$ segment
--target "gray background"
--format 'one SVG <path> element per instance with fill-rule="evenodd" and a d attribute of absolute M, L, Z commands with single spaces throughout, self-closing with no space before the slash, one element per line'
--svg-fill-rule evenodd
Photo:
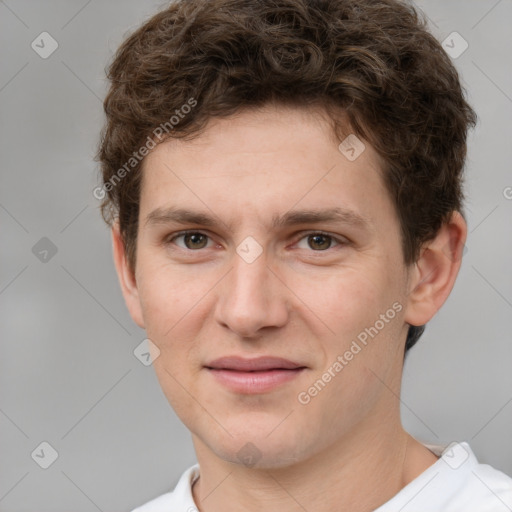
<path fill-rule="evenodd" d="M 184 469 L 196 462 L 189 435 L 168 405 L 151 367 L 146 367 L 134 357 L 133 351 L 145 336 L 132 322 L 126 310 L 114 271 L 109 233 L 99 216 L 98 204 L 91 192 L 97 182 L 97 165 L 92 161 L 103 120 L 101 100 L 106 90 L 104 68 L 128 30 L 132 30 L 164 4 L 160 2 L 79 0 L 65 1 L 8 0 L 0 3 L 0 36 L 2 52 L 0 80 L 1 158 L 0 220 L 2 229 L 0 280 L 1 317 L 0 400 L 0 511 L 126 511 L 172 488 Z M 512 475 L 512 347 L 510 329 L 512 284 L 510 268 L 512 193 L 510 121 L 512 110 L 511 34 L 512 4 L 510 0 L 418 1 L 430 18 L 433 31 L 440 41 L 457 30 L 470 46 L 455 62 L 479 117 L 479 125 L 471 135 L 467 171 L 469 238 L 460 276 L 451 297 L 408 357 L 405 370 L 402 406 L 404 426 L 421 441 L 440 444 L 467 439 L 480 459 Z M 42 31 L 48 31 L 60 46 L 51 56 L 44 60 L 30 46 Z M 44 471 L 30 455 L 45 440 L 59 453 L 56 461 Z M 33 248 L 43 236 L 51 240 L 58 251 L 41 262 L 45 241 Z"/>

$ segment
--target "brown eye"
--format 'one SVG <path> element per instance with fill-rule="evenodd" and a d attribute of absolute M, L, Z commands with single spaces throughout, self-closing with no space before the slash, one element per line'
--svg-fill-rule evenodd
<path fill-rule="evenodd" d="M 207 234 L 199 232 L 190 231 L 188 232 L 182 232 L 175 235 L 166 239 L 166 245 L 177 245 L 180 249 L 192 251 L 207 248 L 209 243 L 211 247 L 212 242 Z"/>
<path fill-rule="evenodd" d="M 189 249 L 201 249 L 206 247 L 208 239 L 206 235 L 199 233 L 191 233 L 183 235 L 184 239 L 185 246 Z"/>
<path fill-rule="evenodd" d="M 297 245 L 298 249 L 303 249 L 315 252 L 331 252 L 330 249 L 341 248 L 350 244 L 349 240 L 348 240 L 343 237 L 338 237 L 321 232 L 311 232 L 305 234 L 298 240 Z"/>
<path fill-rule="evenodd" d="M 325 250 L 330 248 L 332 241 L 332 237 L 322 234 L 313 234 L 308 236 L 308 243 L 309 247 L 315 250 L 321 250 L 319 251 Z"/>

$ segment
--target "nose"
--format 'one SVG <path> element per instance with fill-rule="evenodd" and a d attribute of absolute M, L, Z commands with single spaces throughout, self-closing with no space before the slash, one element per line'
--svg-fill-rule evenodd
<path fill-rule="evenodd" d="M 218 291 L 218 297 L 215 315 L 217 322 L 244 338 L 254 338 L 261 335 L 261 330 L 266 327 L 282 327 L 288 321 L 289 313 L 289 291 L 275 270 L 269 267 L 264 253 L 252 262 L 247 262 L 235 252 L 232 261 L 232 269 L 227 275 Z"/>

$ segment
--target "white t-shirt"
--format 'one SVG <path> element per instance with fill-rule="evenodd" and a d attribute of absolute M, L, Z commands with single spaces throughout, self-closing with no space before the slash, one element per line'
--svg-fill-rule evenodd
<path fill-rule="evenodd" d="M 512 478 L 486 464 L 480 464 L 469 446 L 466 442 L 451 444 L 445 448 L 439 446 L 425 445 L 428 449 L 441 458 L 401 490 L 389 501 L 377 508 L 375 512 L 512 512 Z M 197 512 L 191 489 L 193 484 L 199 475 L 199 465 L 195 464 L 184 472 L 173 492 L 166 493 L 131 512 Z"/>

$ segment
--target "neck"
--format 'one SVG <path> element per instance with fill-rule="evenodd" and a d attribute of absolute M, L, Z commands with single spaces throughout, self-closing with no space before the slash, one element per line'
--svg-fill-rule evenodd
<path fill-rule="evenodd" d="M 249 468 L 220 459 L 194 435 L 194 443 L 201 472 L 200 477 L 193 489 L 194 500 L 201 512 L 225 512 L 236 508 L 248 511 L 288 512 L 300 508 L 317 512 L 343 511 L 358 512 L 371 512 L 387 501 L 438 459 L 431 452 L 405 432 L 399 423 L 384 431 L 381 424 L 377 430 L 360 425 L 350 434 L 335 444 L 307 459 L 286 467 L 263 469 Z"/>

